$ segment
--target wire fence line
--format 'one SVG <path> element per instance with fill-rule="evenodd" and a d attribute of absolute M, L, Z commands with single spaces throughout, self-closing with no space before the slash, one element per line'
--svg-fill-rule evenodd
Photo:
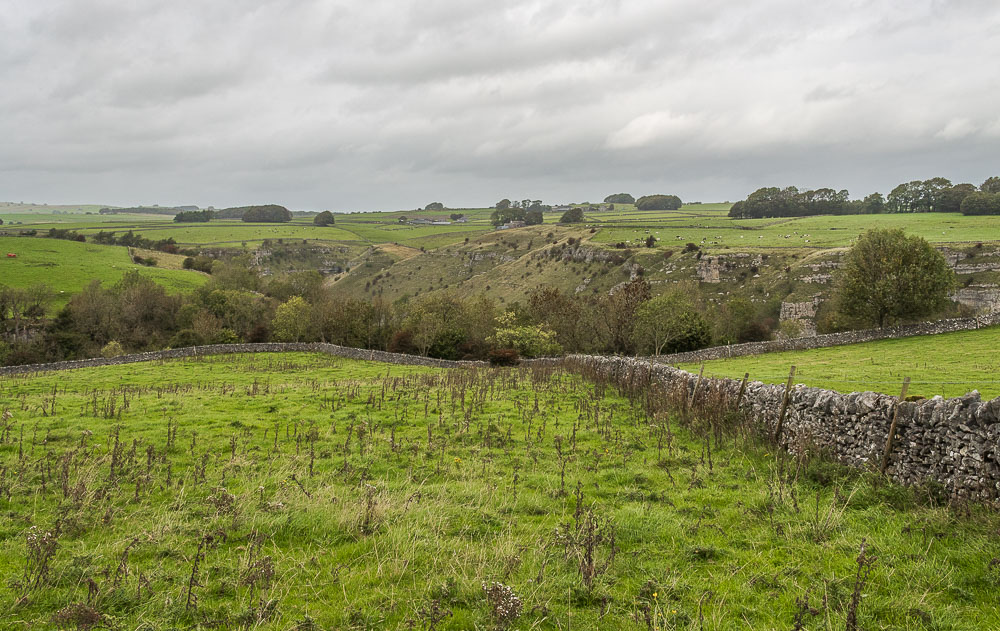
<path fill-rule="evenodd" d="M 839 383 L 864 384 L 902 384 L 902 378 L 898 379 L 884 380 L 851 380 L 820 376 L 815 377 L 798 375 L 800 377 L 809 381 L 815 381 Z M 937 385 L 955 385 L 1000 384 L 1000 381 L 994 380 L 970 380 L 948 381 L 935 381 L 915 380 L 911 379 L 910 384 Z M 758 377 L 751 374 L 750 379 L 757 381 L 783 381 L 787 379 L 787 374 L 775 376 Z M 728 378 L 739 379 L 742 377 L 710 373 L 706 373 L 705 377 L 720 378 Z"/>

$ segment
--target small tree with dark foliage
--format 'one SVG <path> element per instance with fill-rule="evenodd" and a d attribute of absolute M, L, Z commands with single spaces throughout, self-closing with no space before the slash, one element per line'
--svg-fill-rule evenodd
<path fill-rule="evenodd" d="M 322 211 L 314 217 L 313 221 L 314 225 L 323 227 L 333 225 L 335 224 L 335 218 L 332 212 L 328 211 Z"/>
<path fill-rule="evenodd" d="M 560 218 L 559 223 L 578 223 L 584 221 L 583 209 L 580 207 L 573 207 L 564 212 Z"/>

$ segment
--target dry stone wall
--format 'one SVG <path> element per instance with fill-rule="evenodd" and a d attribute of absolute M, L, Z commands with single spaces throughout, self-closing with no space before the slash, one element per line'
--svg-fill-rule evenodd
<path fill-rule="evenodd" d="M 898 403 L 896 397 L 870 392 L 845 394 L 796 384 L 792 389 L 780 439 L 792 452 L 805 446 L 821 449 L 845 464 L 858 467 L 879 466 L 895 408 L 899 407 L 896 433 L 886 474 L 894 481 L 907 486 L 936 481 L 955 496 L 996 503 L 1000 494 L 1000 398 L 982 402 L 977 391 L 951 400 L 937 397 L 928 400 Z M 591 374 L 627 389 L 633 389 L 637 383 L 656 382 L 668 388 L 679 386 L 692 392 L 699 377 L 685 371 L 646 360 L 616 357 L 570 356 L 563 362 L 566 367 Z M 740 406 L 760 428 L 770 433 L 775 431 L 784 394 L 784 386 L 749 382 Z M 741 381 L 732 379 L 706 379 L 700 388 L 722 389 L 734 402 L 740 393 Z"/>

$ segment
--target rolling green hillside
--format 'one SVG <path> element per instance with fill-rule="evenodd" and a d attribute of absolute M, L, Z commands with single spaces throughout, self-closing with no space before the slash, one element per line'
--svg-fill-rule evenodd
<path fill-rule="evenodd" d="M 946 250 L 954 265 L 960 262 L 959 281 L 966 290 L 965 302 L 974 310 L 1000 281 L 1000 220 L 990 217 L 967 217 L 951 213 L 833 216 L 751 220 L 729 220 L 727 204 L 692 204 L 675 211 L 637 211 L 633 205 L 616 205 L 615 210 L 588 210 L 583 224 L 557 225 L 558 212 L 546 213 L 543 225 L 495 231 L 488 221 L 492 208 L 458 209 L 468 221 L 446 225 L 413 224 L 421 219 L 445 219 L 456 210 L 337 214 L 335 227 L 318 227 L 303 217 L 284 224 L 253 224 L 232 220 L 216 220 L 201 224 L 178 224 L 162 217 L 62 215 L 44 215 L 57 223 L 30 224 L 31 229 L 68 228 L 90 235 L 102 230 L 120 233 L 131 230 L 151 239 L 174 238 L 185 248 L 221 257 L 248 251 L 258 271 L 269 275 L 291 270 L 318 269 L 329 275 L 328 283 L 344 295 L 361 298 L 380 297 L 390 301 L 446 291 L 465 296 L 483 294 L 506 304 L 524 301 L 537 285 L 549 285 L 573 294 L 598 295 L 640 275 L 650 282 L 654 295 L 677 282 L 688 282 L 703 305 L 721 304 L 735 296 L 746 296 L 777 320 L 781 303 L 821 301 L 829 295 L 840 252 L 858 235 L 872 226 L 899 227 L 924 237 Z M 0 228 L 12 234 L 29 227 L 29 223 Z"/>
<path fill-rule="evenodd" d="M 113 284 L 129 271 L 138 270 L 173 292 L 189 291 L 203 284 L 208 278 L 203 274 L 187 270 L 167 269 L 137 265 L 130 260 L 126 247 L 106 246 L 62 240 L 27 237 L 0 237 L 0 283 L 12 287 L 25 287 L 43 282 L 56 292 L 55 306 L 61 306 L 94 279 Z M 8 252 L 17 254 L 16 258 L 5 257 Z"/>

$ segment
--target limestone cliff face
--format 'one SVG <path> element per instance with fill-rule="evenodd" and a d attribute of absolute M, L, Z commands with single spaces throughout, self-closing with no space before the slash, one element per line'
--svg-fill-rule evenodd
<path fill-rule="evenodd" d="M 797 323 L 799 327 L 801 336 L 815 336 L 817 333 L 815 318 L 820 302 L 820 296 L 816 295 L 811 300 L 802 302 L 782 302 L 780 313 L 780 322 L 786 322 L 791 321 Z"/>
<path fill-rule="evenodd" d="M 989 313 L 995 313 L 1000 311 L 1000 287 L 989 284 L 987 285 L 972 285 L 960 289 L 951 296 L 952 300 L 960 304 L 965 305 L 982 312 Z"/>

